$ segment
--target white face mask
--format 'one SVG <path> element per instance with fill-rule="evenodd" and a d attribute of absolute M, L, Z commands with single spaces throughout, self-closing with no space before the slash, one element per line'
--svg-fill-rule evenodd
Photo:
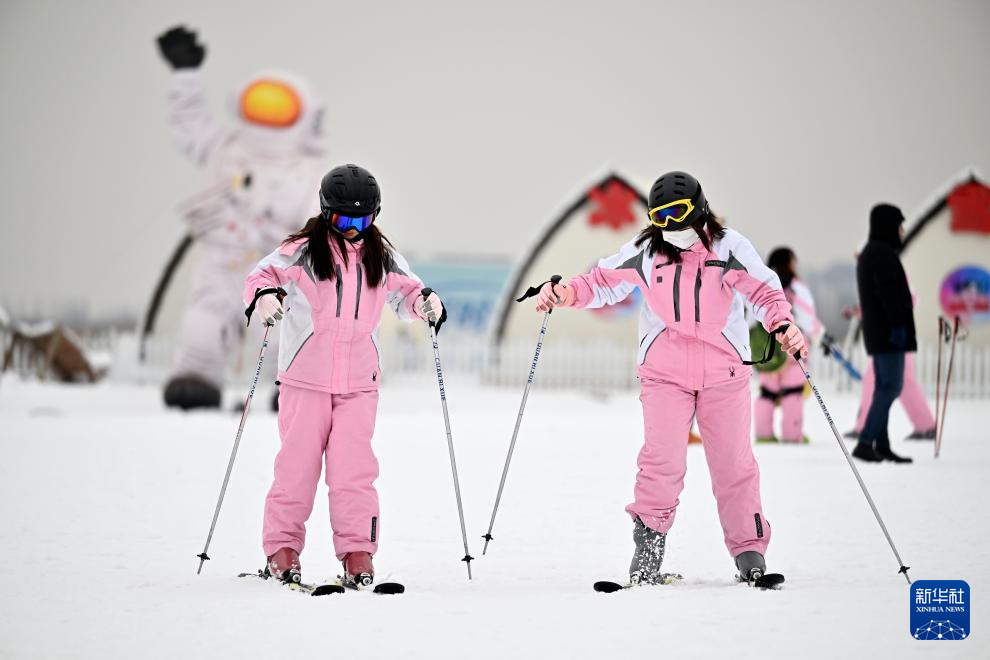
<path fill-rule="evenodd" d="M 698 233 L 691 227 L 675 232 L 663 232 L 663 239 L 682 250 L 686 250 L 699 241 Z"/>

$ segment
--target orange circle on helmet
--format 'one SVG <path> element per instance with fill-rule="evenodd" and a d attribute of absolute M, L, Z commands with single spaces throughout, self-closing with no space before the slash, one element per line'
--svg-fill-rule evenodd
<path fill-rule="evenodd" d="M 240 113 L 245 120 L 265 126 L 283 128 L 291 126 L 298 120 L 302 110 L 302 104 L 297 93 L 289 86 L 281 81 L 269 79 L 262 79 L 250 84 L 240 97 Z"/>

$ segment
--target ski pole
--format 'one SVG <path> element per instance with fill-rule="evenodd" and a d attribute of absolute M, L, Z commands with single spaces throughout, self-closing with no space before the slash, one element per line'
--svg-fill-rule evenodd
<path fill-rule="evenodd" d="M 936 418 L 938 427 L 936 434 L 936 440 L 934 450 L 934 457 L 939 458 L 941 442 L 943 435 L 949 390 L 952 374 L 954 355 L 959 328 L 959 324 L 960 320 L 959 316 L 955 316 L 953 324 L 946 379 L 941 410 L 941 419 Z M 946 321 L 946 328 L 949 326 Z"/>
<path fill-rule="evenodd" d="M 545 313 L 539 333 L 536 348 L 529 373 L 503 469 L 487 533 L 483 536 L 485 543 L 482 555 L 486 554 L 489 542 L 493 539 L 492 532 L 511 460 L 521 424 L 531 385 L 533 381 L 548 323 L 552 309 Z M 560 275 L 553 275 L 550 280 L 553 284 L 559 283 L 562 279 Z M 518 303 L 534 294 L 532 289 L 521 298 L 517 300 Z"/>
<path fill-rule="evenodd" d="M 851 378 L 856 381 L 862 381 L 862 375 L 840 350 L 834 338 L 826 332 L 821 339 L 821 344 L 826 355 L 833 357 Z"/>
<path fill-rule="evenodd" d="M 212 539 L 231 474 L 232 469 L 244 428 L 246 419 L 260 375 L 265 352 L 269 342 L 269 336 L 272 326 L 267 324 L 259 354 L 258 363 L 252 384 L 244 406 L 223 481 L 210 528 L 203 551 L 199 556 L 200 562 L 197 574 L 201 572 L 204 562 L 211 559 L 207 553 Z"/>
<path fill-rule="evenodd" d="M 834 436 L 863 492 L 882 531 L 899 565 L 899 573 L 903 573 L 908 583 L 912 584 L 908 574 L 909 567 L 905 565 L 898 552 L 868 489 L 852 459 L 849 451 L 846 447 L 818 389 L 812 378 L 805 361 L 795 354 L 795 359 L 799 364 L 808 383 L 825 417 L 829 424 Z"/>
<path fill-rule="evenodd" d="M 937 349 L 936 372 L 935 414 L 936 441 L 938 434 L 940 409 L 939 407 L 941 396 L 941 381 L 942 357 L 945 329 L 945 319 L 940 315 L 938 318 L 938 330 Z"/>
<path fill-rule="evenodd" d="M 449 454 L 460 526 L 465 554 L 461 561 L 466 563 L 469 580 L 473 579 L 470 563 L 473 559 L 469 551 L 460 488 L 446 398 L 444 381 L 439 352 L 436 328 L 437 318 L 435 313 L 427 303 L 428 324 L 430 329 L 434 354 L 435 365 L 444 419 Z M 424 299 L 428 299 L 433 290 L 427 287 L 422 289 L 421 293 Z"/>

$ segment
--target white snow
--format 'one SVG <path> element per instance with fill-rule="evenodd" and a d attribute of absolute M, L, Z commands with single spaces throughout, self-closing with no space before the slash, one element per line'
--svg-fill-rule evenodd
<path fill-rule="evenodd" d="M 811 446 L 758 446 L 765 507 L 774 529 L 768 565 L 788 576 L 784 591 L 763 593 L 732 583 L 733 565 L 723 545 L 701 447 L 690 449 L 687 481 L 664 567 L 686 575 L 683 584 L 604 595 L 591 591 L 594 580 L 622 578 L 631 552 L 631 523 L 622 510 L 631 495 L 642 422 L 635 391 L 603 398 L 542 390 L 534 384 L 488 555 L 481 557 L 482 542 L 521 395 L 523 364 L 519 389 L 487 389 L 448 375 L 448 396 L 474 563 L 474 581 L 466 580 L 439 400 L 430 372 L 387 384 L 382 393 L 375 445 L 381 462 L 382 542 L 376 561 L 380 581 L 389 577 L 406 582 L 409 592 L 396 598 L 353 593 L 314 600 L 270 584 L 235 577 L 261 566 L 260 532 L 262 509 L 278 439 L 264 391 L 249 419 L 205 573 L 195 573 L 239 417 L 229 412 L 184 414 L 163 409 L 156 386 L 47 386 L 6 377 L 0 384 L 0 529 L 5 576 L 0 589 L 0 658 L 459 658 L 910 657 L 939 652 L 941 656 L 990 658 L 990 542 L 985 503 L 990 455 L 987 401 L 951 401 L 942 458 L 933 460 L 930 443 L 895 442 L 895 450 L 915 456 L 914 466 L 870 465 L 860 467 L 913 578 L 968 580 L 974 602 L 970 638 L 938 651 L 910 637 L 908 587 L 814 400 L 807 401 Z M 325 487 L 321 487 L 302 560 L 307 580 L 333 579 L 338 568 L 330 549 Z M 843 431 L 851 424 L 856 402 L 847 394 L 832 396 L 823 392 Z M 898 439 L 910 430 L 899 409 L 892 426 Z"/>

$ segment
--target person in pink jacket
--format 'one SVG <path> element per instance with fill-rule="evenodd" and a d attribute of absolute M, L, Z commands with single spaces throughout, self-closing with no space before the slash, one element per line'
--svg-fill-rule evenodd
<path fill-rule="evenodd" d="M 800 443 L 809 441 L 803 432 L 804 391 L 805 383 L 804 373 L 796 361 L 788 360 L 777 371 L 760 373 L 759 378 L 761 393 L 754 405 L 754 421 L 757 443 L 778 442 L 773 430 L 774 407 L 779 403 L 781 410 L 781 432 L 780 441 L 786 443 Z M 795 322 L 809 344 L 822 334 L 822 325 L 817 316 L 813 297 L 810 290 L 796 275 L 796 256 L 790 248 L 780 247 L 771 252 L 767 261 L 768 266 L 778 275 L 786 298 L 790 304 Z"/>
<path fill-rule="evenodd" d="M 786 352 L 807 355 L 804 340 L 796 325 L 776 274 L 765 266 L 750 242 L 738 232 L 723 227 L 711 211 L 698 180 L 684 172 L 668 172 L 655 181 L 650 192 L 649 226 L 612 256 L 601 260 L 589 273 L 572 278 L 565 284 L 543 284 L 536 308 L 541 311 L 559 307 L 595 308 L 620 302 L 638 288 L 643 294 L 639 331 L 638 368 L 646 438 L 639 455 L 633 502 L 625 509 L 634 521 L 634 552 L 629 571 L 632 584 L 656 584 L 665 581 L 661 570 L 667 533 L 673 525 L 686 470 L 687 441 L 693 417 L 697 416 L 727 549 L 734 559 L 741 579 L 754 580 L 767 571 L 764 556 L 772 533 L 761 503 L 758 467 L 751 448 L 750 349 L 748 327 L 743 315 L 745 301 L 749 301 L 759 321 L 777 337 Z"/>
<path fill-rule="evenodd" d="M 245 281 L 244 295 L 249 320 L 253 314 L 271 325 L 281 319 L 278 359 L 279 405 L 277 420 L 282 446 L 275 460 L 273 484 L 266 498 L 262 540 L 269 573 L 282 581 L 301 581 L 300 557 L 305 541 L 305 524 L 312 510 L 319 477 L 325 463 L 334 551 L 344 566 L 344 578 L 353 584 L 370 585 L 374 575 L 372 560 L 381 534 L 378 497 L 374 485 L 379 469 L 371 444 L 375 424 L 381 368 L 376 335 L 383 308 L 388 305 L 401 320 L 426 319 L 428 308 L 440 313 L 437 329 L 447 317 L 436 293 L 423 300 L 422 283 L 374 223 L 381 209 L 378 181 L 365 169 L 351 164 L 334 168 L 323 177 L 320 189 L 320 213 L 257 264 Z"/>

